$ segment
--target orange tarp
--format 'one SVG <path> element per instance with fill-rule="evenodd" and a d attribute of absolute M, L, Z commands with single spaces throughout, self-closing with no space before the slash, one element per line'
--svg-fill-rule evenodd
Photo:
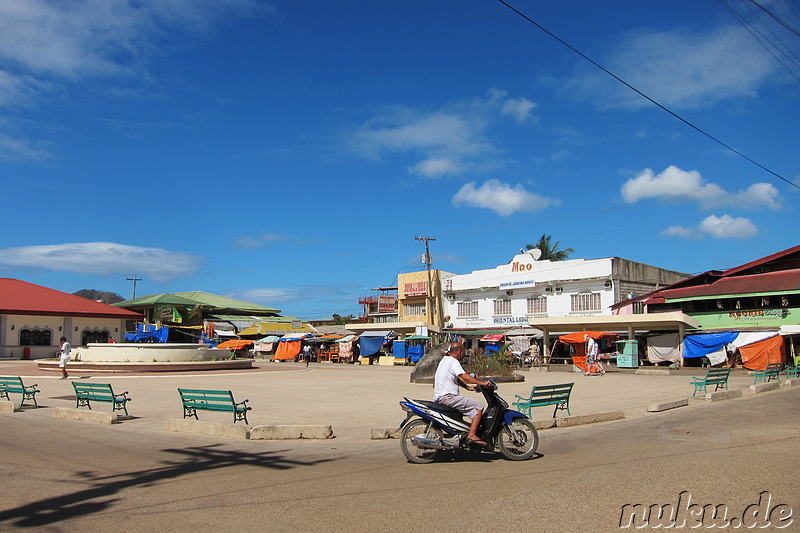
<path fill-rule="evenodd" d="M 288 360 L 293 359 L 300 353 L 301 347 L 301 339 L 296 340 L 282 341 L 278 342 L 278 347 L 272 360 Z"/>
<path fill-rule="evenodd" d="M 233 339 L 233 340 L 226 341 L 217 345 L 217 348 L 222 349 L 239 350 L 253 344 L 254 341 L 250 340 Z"/>
<path fill-rule="evenodd" d="M 596 340 L 606 336 L 617 337 L 618 335 L 606 332 L 598 331 L 581 331 L 558 336 L 558 341 L 565 343 L 570 343 L 574 344 L 587 342 L 584 339 L 584 335 L 588 335 Z"/>
<path fill-rule="evenodd" d="M 573 364 L 580 369 L 585 373 L 588 371 L 588 366 L 586 363 L 586 356 L 573 356 L 572 359 Z M 594 374 L 598 371 L 593 367 L 590 372 L 590 373 Z"/>
<path fill-rule="evenodd" d="M 780 363 L 784 361 L 784 353 L 783 336 L 777 335 L 767 339 L 744 346 L 738 348 L 742 357 L 742 362 L 744 367 L 751 370 L 765 370 L 768 364 L 775 363 Z"/>

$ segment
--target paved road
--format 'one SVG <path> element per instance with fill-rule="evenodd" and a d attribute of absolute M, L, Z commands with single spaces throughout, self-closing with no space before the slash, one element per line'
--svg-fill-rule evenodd
<path fill-rule="evenodd" d="M 773 505 L 781 503 L 800 513 L 796 465 L 800 456 L 800 386 L 784 390 L 611 423 L 543 431 L 539 458 L 521 463 L 504 461 L 500 456 L 464 454 L 428 466 L 405 463 L 397 440 L 375 441 L 349 436 L 328 441 L 221 441 L 203 437 L 165 433 L 133 420 L 112 426 L 95 426 L 53 419 L 45 409 L 0 416 L 0 475 L 5 481 L 0 517 L 0 529 L 25 528 L 47 531 L 206 531 L 228 529 L 275 531 L 522 531 L 617 531 L 623 504 L 678 504 L 680 492 L 687 491 L 698 504 L 726 504 L 733 515 L 759 501 L 759 492 L 770 491 Z M 786 531 L 798 530 L 796 520 Z M 585 378 L 596 383 L 607 378 Z M 339 391 L 319 390 L 335 396 Z"/>

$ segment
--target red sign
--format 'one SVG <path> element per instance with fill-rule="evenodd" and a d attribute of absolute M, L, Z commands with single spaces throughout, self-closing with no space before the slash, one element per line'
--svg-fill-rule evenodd
<path fill-rule="evenodd" d="M 418 282 L 410 282 L 404 284 L 404 293 L 406 297 L 413 296 L 427 296 L 427 282 L 423 281 Z"/>
<path fill-rule="evenodd" d="M 392 296 L 378 296 L 378 313 L 392 313 L 397 311 L 397 301 L 396 297 Z"/>

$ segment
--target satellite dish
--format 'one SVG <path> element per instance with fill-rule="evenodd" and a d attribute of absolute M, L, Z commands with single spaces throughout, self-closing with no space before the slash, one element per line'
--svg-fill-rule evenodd
<path fill-rule="evenodd" d="M 530 254 L 533 258 L 534 261 L 539 260 L 542 254 L 541 250 L 537 248 L 529 249 L 526 253 Z"/>

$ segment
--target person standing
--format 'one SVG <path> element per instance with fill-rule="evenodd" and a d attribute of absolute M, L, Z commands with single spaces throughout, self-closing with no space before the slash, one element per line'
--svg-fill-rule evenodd
<path fill-rule="evenodd" d="M 307 367 L 308 367 L 311 359 L 311 349 L 309 345 L 310 344 L 305 344 L 302 351 L 303 357 L 304 362 L 305 360 L 306 366 Z"/>
<path fill-rule="evenodd" d="M 59 366 L 62 372 L 62 377 L 59 379 L 66 380 L 69 376 L 66 370 L 66 366 L 68 361 L 70 357 L 71 349 L 71 345 L 63 335 L 60 339 L 59 360 Z"/>

